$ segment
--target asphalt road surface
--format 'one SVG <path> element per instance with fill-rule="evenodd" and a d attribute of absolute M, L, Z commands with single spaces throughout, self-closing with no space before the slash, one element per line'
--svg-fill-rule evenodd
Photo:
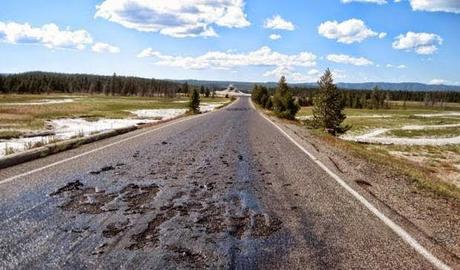
<path fill-rule="evenodd" d="M 408 244 L 357 200 L 276 128 L 252 108 L 248 98 L 240 98 L 237 102 L 222 110 L 158 127 L 138 131 L 0 171 L 0 269 L 187 269 L 193 268 L 226 269 L 434 269 L 433 265 Z"/>

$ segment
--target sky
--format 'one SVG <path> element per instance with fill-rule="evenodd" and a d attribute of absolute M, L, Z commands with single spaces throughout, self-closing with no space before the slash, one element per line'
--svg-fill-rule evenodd
<path fill-rule="evenodd" d="M 325 69 L 330 68 L 337 82 L 413 82 L 460 85 L 460 0 L 172 0 L 0 0 L 0 73 L 15 73 L 29 71 L 46 71 L 72 73 L 116 74 L 163 79 L 229 80 L 258 82 L 277 81 L 283 74 L 291 83 L 316 82 Z"/>

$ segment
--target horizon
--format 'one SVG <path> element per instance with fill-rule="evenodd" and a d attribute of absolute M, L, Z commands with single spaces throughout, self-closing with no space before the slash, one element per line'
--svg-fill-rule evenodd
<path fill-rule="evenodd" d="M 418 0 L 330 0 L 319 3 L 315 1 L 295 2 L 229 0 L 213 4 L 192 0 L 163 3 L 157 1 L 135 0 L 101 0 L 60 2 L 56 0 L 46 0 L 39 3 L 30 3 L 25 0 L 6 0 L 0 12 L 0 56 L 4 60 L 0 66 L 0 73 L 23 73 L 32 70 L 47 72 L 110 75 L 114 73 L 124 76 L 175 80 L 229 81 L 255 83 L 275 83 L 283 74 L 291 84 L 306 83 L 315 83 L 327 67 L 333 71 L 337 83 L 418 83 L 432 85 L 460 86 L 460 77 L 456 72 L 460 67 L 456 50 L 460 41 L 455 27 L 460 21 L 460 5 L 453 0 L 442 0 L 430 3 Z M 390 13 L 402 21 L 389 25 L 384 19 Z"/>
<path fill-rule="evenodd" d="M 101 76 L 112 76 L 114 75 L 122 77 L 131 77 L 143 79 L 151 79 L 169 81 L 199 81 L 208 82 L 231 83 L 266 84 L 277 84 L 279 80 L 267 81 L 248 81 L 226 80 L 217 80 L 195 79 L 190 78 L 182 79 L 163 78 L 149 77 L 145 77 L 133 75 L 127 75 L 115 73 L 109 74 L 87 73 L 67 73 L 51 71 L 31 70 L 32 71 L 27 71 L 15 73 L 0 73 L 0 75 L 14 75 L 32 73 L 50 73 L 70 75 L 78 75 Z M 419 84 L 429 86 L 435 86 L 458 87 L 460 90 L 460 85 L 450 84 L 435 84 L 416 82 L 406 81 L 398 82 L 376 81 L 354 82 L 335 82 L 338 84 L 374 84 Z M 317 81 L 313 81 L 311 82 L 288 82 L 288 84 L 292 85 L 313 84 L 317 84 Z"/>

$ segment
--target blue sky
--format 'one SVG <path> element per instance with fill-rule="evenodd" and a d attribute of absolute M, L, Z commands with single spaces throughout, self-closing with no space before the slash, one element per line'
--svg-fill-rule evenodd
<path fill-rule="evenodd" d="M 36 70 L 78 73 L 117 74 L 159 78 L 254 81 L 275 81 L 284 74 L 290 82 L 316 81 L 325 68 L 333 70 L 337 81 L 350 82 L 382 81 L 460 84 L 460 33 L 460 1 L 456 0 L 278 0 L 102 0 L 2 0 L 0 6 L 0 73 L 12 73 Z"/>

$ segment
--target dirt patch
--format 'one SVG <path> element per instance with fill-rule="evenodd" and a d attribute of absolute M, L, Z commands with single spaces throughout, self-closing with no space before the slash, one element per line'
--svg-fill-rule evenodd
<path fill-rule="evenodd" d="M 372 185 L 372 184 L 366 181 L 362 180 L 357 180 L 355 181 L 358 185 L 363 186 L 371 187 Z"/>
<path fill-rule="evenodd" d="M 143 231 L 138 234 L 133 235 L 131 238 L 134 243 L 126 248 L 130 250 L 135 250 L 142 249 L 148 247 L 153 248 L 157 247 L 159 243 L 160 227 L 162 224 L 170 219 L 174 216 L 174 212 L 168 211 L 168 212 L 159 214 L 152 220 L 148 224 L 147 228 Z"/>
<path fill-rule="evenodd" d="M 53 196 L 60 195 L 63 193 L 68 192 L 82 190 L 80 189 L 84 186 L 83 185 L 79 180 L 76 180 L 76 181 L 68 183 L 68 184 L 61 188 L 60 188 L 56 191 L 50 194 L 50 196 Z"/>
<path fill-rule="evenodd" d="M 93 187 L 85 187 L 78 179 L 77 181 L 68 183 L 67 185 L 50 194 L 52 196 L 61 196 L 66 197 L 67 201 L 59 207 L 66 211 L 73 211 L 82 214 L 98 214 L 109 211 L 103 208 L 105 204 L 113 200 L 117 195 L 113 193 L 107 193 L 104 191 L 100 191 Z"/>
<path fill-rule="evenodd" d="M 266 215 L 261 214 L 257 214 L 252 217 L 251 227 L 252 225 L 252 236 L 257 237 L 255 238 L 263 237 L 267 237 L 273 234 L 278 231 L 281 227 L 282 223 L 281 220 L 277 219 L 277 218 Z"/>
<path fill-rule="evenodd" d="M 168 250 L 174 253 L 174 256 L 172 256 L 172 260 L 176 263 L 181 265 L 185 265 L 184 264 L 188 267 L 195 269 L 202 269 L 207 268 L 207 262 L 206 264 L 207 257 L 202 254 L 193 252 L 193 251 L 187 248 L 181 247 L 174 245 L 166 247 Z"/>
<path fill-rule="evenodd" d="M 228 229 L 229 234 L 237 239 L 241 240 L 244 236 L 245 232 L 248 230 L 250 223 L 250 218 L 248 214 L 246 213 L 245 215 L 241 216 L 234 216 L 229 218 L 229 222 Z"/>
<path fill-rule="evenodd" d="M 129 184 L 121 190 L 122 197 L 122 201 L 126 202 L 128 207 L 126 211 L 132 213 L 143 213 L 143 207 L 154 199 L 159 190 L 158 185 L 154 184 L 149 185 L 145 186 L 140 186 L 136 184 Z"/>
<path fill-rule="evenodd" d="M 101 173 L 113 170 L 115 170 L 115 167 L 111 166 L 106 166 L 104 167 L 103 167 L 99 170 L 95 171 L 91 171 L 90 174 L 97 175 L 101 174 Z"/>
<path fill-rule="evenodd" d="M 124 232 L 127 228 L 129 223 L 129 219 L 124 222 L 117 222 L 111 223 L 103 230 L 102 235 L 107 238 L 111 238 L 116 236 L 120 233 Z"/>
<path fill-rule="evenodd" d="M 223 216 L 223 210 L 221 207 L 214 205 L 211 204 L 206 208 L 199 212 L 202 216 L 198 219 L 196 223 L 201 225 L 205 227 L 206 231 L 209 234 L 225 232 L 223 231 L 226 229 L 225 220 Z"/>

